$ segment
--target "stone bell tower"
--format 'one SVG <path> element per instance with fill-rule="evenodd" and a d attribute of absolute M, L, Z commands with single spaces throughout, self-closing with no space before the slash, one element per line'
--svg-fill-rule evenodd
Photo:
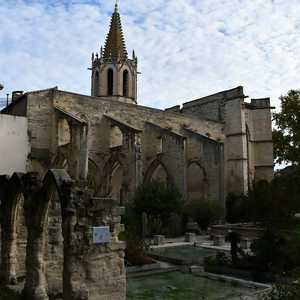
<path fill-rule="evenodd" d="M 132 59 L 129 60 L 124 39 L 122 28 L 120 15 L 118 10 L 118 6 L 116 3 L 115 9 L 112 15 L 109 32 L 107 36 L 104 49 L 101 47 L 100 53 L 92 54 L 92 62 L 91 95 L 95 97 L 108 97 L 112 100 L 122 101 L 123 102 L 137 104 L 137 58 L 133 50 Z"/>

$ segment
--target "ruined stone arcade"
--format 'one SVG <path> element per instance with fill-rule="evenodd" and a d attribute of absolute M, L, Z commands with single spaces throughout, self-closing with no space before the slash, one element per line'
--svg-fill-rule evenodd
<path fill-rule="evenodd" d="M 118 240 L 118 235 L 122 227 L 120 223 L 122 209 L 111 199 L 95 198 L 83 183 L 75 183 L 64 170 L 49 170 L 42 182 L 35 173 L 21 174 L 14 173 L 11 178 L 0 176 L 1 196 L 1 263 L 0 268 L 1 284 L 15 284 L 19 281 L 25 280 L 24 287 L 22 294 L 24 299 L 37 300 L 55 299 L 55 297 L 72 300 L 121 299 L 126 299 L 126 285 L 124 261 L 124 244 Z M 93 244 L 93 226 L 109 226 L 112 235 L 110 243 L 102 245 Z"/>

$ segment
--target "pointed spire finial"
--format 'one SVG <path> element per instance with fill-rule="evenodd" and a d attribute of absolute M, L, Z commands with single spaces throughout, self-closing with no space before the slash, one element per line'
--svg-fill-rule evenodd
<path fill-rule="evenodd" d="M 120 15 L 118 11 L 118 1 L 116 1 L 114 14 L 112 14 L 109 33 L 107 34 L 103 55 L 104 59 L 111 59 L 116 60 L 123 59 L 127 59 L 127 52 L 123 34 Z"/>
<path fill-rule="evenodd" d="M 118 12 L 118 0 L 116 0 L 115 7 L 115 12 Z"/>

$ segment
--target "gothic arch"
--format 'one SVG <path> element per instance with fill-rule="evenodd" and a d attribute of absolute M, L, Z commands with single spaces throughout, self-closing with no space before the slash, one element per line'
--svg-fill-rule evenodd
<path fill-rule="evenodd" d="M 208 183 L 207 174 L 204 167 L 203 167 L 199 161 L 190 161 L 187 168 L 187 197 L 188 201 L 199 201 L 203 199 L 206 199 L 208 195 Z"/>
<path fill-rule="evenodd" d="M 35 296 L 38 291 L 39 295 L 46 298 L 50 295 L 55 296 L 62 293 L 63 287 L 63 274 L 64 256 L 62 223 L 63 213 L 62 209 L 64 196 L 61 188 L 63 182 L 72 182 L 65 170 L 49 170 L 44 179 L 42 189 L 33 197 L 31 205 L 35 206 L 35 213 L 28 222 L 28 243 L 26 261 L 27 274 L 23 293 L 25 297 L 29 298 Z M 32 213 L 32 208 L 28 212 Z M 33 283 L 32 278 L 36 279 Z"/>
<path fill-rule="evenodd" d="M 154 160 L 148 168 L 145 174 L 144 181 L 145 182 L 158 181 L 166 183 L 169 183 L 171 180 L 169 173 L 166 167 L 161 161 L 156 159 L 157 160 Z"/>
<path fill-rule="evenodd" d="M 25 261 L 27 238 L 27 231 L 25 222 L 24 203 L 24 191 L 22 179 L 22 174 L 14 173 L 10 179 L 1 177 L 1 190 L 5 189 L 5 193 L 1 193 L 1 273 L 1 278 L 3 282 L 8 283 L 16 282 L 17 279 L 25 276 Z"/>
<path fill-rule="evenodd" d="M 112 171 L 110 177 L 111 192 L 111 196 L 112 198 L 118 200 L 121 204 L 123 201 L 123 186 L 124 174 L 124 170 L 122 166 L 119 162 L 116 162 L 113 166 Z"/>

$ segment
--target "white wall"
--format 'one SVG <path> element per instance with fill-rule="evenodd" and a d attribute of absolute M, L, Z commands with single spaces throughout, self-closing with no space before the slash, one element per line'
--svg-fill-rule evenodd
<path fill-rule="evenodd" d="M 16 172 L 26 172 L 26 168 L 28 159 L 29 149 L 28 129 L 27 118 L 0 114 L 0 175 L 10 175 Z"/>

